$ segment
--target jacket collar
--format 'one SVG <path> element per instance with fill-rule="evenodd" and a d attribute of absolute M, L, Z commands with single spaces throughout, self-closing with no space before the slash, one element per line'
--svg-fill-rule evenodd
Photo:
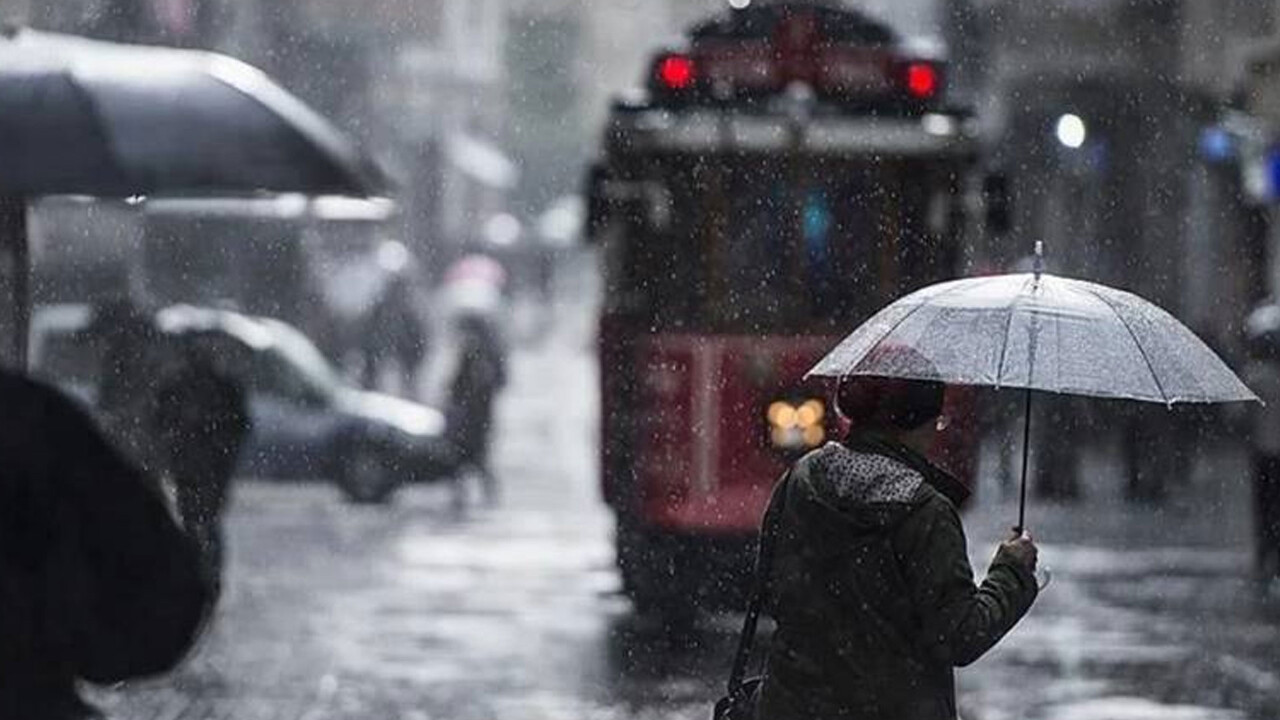
<path fill-rule="evenodd" d="M 850 449 L 882 455 L 899 461 L 921 474 L 929 485 L 957 506 L 965 502 L 971 494 L 971 490 L 953 475 L 939 467 L 926 457 L 884 433 L 866 430 L 852 433 L 844 440 L 844 445 Z"/>

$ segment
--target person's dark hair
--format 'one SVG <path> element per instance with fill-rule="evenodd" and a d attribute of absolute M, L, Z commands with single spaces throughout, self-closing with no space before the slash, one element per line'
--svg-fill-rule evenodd
<path fill-rule="evenodd" d="M 912 430 L 934 420 L 942 413 L 946 386 L 940 382 L 866 376 L 843 378 L 838 385 L 835 400 L 838 411 L 849 420 L 852 429 Z"/>
<path fill-rule="evenodd" d="M 848 420 L 852 431 L 871 429 L 895 431 L 909 431 L 935 420 L 941 414 L 945 397 L 945 384 L 937 380 L 910 379 L 869 375 L 851 375 L 842 377 L 836 387 L 834 400 L 837 411 Z M 936 376 L 937 372 L 932 363 L 912 349 L 900 347 L 882 347 L 875 350 L 867 359 L 872 367 L 893 367 L 917 376 Z"/>

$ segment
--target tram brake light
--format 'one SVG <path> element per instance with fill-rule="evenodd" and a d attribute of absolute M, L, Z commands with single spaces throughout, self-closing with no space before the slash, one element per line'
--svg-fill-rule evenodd
<path fill-rule="evenodd" d="M 696 66 L 692 58 L 683 54 L 673 53 L 660 56 L 655 65 L 654 74 L 659 86 L 668 91 L 684 91 L 692 88 L 697 80 Z"/>
<path fill-rule="evenodd" d="M 934 63 L 919 61 L 914 61 L 904 64 L 901 78 L 904 89 L 914 100 L 929 100 L 935 98 L 940 92 L 942 85 L 942 76 L 940 68 Z"/>

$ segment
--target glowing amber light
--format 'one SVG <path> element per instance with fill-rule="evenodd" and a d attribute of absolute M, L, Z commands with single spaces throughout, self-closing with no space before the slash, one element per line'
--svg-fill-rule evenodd
<path fill-rule="evenodd" d="M 814 447 L 822 443 L 825 439 L 825 432 L 821 425 L 812 425 L 804 429 L 803 434 L 803 439 L 807 447 Z"/>
<path fill-rule="evenodd" d="M 811 399 L 802 404 L 796 411 L 798 426 L 806 428 L 818 425 L 822 421 L 824 414 L 824 408 L 821 401 Z"/>
<path fill-rule="evenodd" d="M 769 406 L 767 416 L 771 424 L 777 428 L 792 428 L 798 426 L 797 409 L 784 401 L 776 401 Z"/>
<path fill-rule="evenodd" d="M 776 426 L 772 428 L 771 434 L 771 438 L 774 445 L 780 447 L 787 447 L 790 443 L 789 430 L 786 428 Z"/>

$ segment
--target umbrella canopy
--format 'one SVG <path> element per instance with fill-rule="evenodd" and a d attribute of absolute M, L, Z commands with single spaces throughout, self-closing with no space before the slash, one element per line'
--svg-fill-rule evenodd
<path fill-rule="evenodd" d="M 887 306 L 851 334 L 807 373 L 811 376 L 832 377 L 867 375 L 937 380 L 948 383 L 1013 388 L 1164 403 L 1245 401 L 1258 399 L 1208 346 L 1166 311 L 1131 293 L 1085 281 L 1029 273 L 963 279 L 926 287 Z M 910 347 L 929 363 L 902 363 L 899 358 L 913 356 L 874 350 L 894 346 Z"/>
<path fill-rule="evenodd" d="M 863 324 L 819 362 L 806 376 L 837 377 L 863 375 L 940 381 L 944 383 L 1019 388 L 1026 390 L 1021 493 L 1017 532 L 1025 527 L 1032 390 L 1163 403 L 1259 400 L 1209 347 L 1167 312 L 1134 294 L 1088 282 L 1036 272 L 964 279 L 929 286 L 892 303 Z M 1039 266 L 1042 249 L 1038 242 L 1036 254 Z M 894 348 L 908 348 L 913 352 L 894 352 Z"/>
<path fill-rule="evenodd" d="M 225 56 L 207 52 L 120 44 L 18 28 L 0 38 L 0 192 L 5 195 L 80 194 L 116 197 L 147 194 L 238 195 L 259 191 L 368 196 L 385 192 L 383 176 L 336 128 L 255 68 Z"/>

